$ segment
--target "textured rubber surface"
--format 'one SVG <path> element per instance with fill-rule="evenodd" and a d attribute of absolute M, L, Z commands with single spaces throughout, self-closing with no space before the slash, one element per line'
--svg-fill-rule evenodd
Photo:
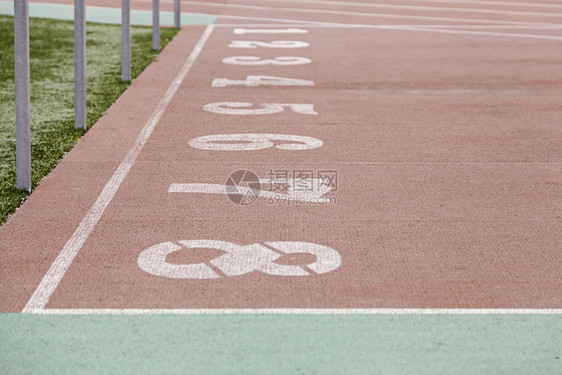
<path fill-rule="evenodd" d="M 93 373 L 135 374 L 140 373 L 243 374 L 406 374 L 493 374 L 526 373 L 557 374 L 560 367 L 562 338 L 560 315 L 547 317 L 532 316 L 337 316 L 263 315 L 255 316 L 45 316 L 0 314 L 0 331 L 4 369 L 8 373 L 60 374 Z"/>

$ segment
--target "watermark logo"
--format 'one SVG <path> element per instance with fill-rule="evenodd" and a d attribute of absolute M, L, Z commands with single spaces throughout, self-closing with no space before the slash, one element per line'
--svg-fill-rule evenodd
<path fill-rule="evenodd" d="M 259 178 L 253 172 L 246 170 L 237 170 L 230 175 L 227 179 L 225 187 L 228 198 L 237 205 L 247 205 L 251 204 L 257 200 L 260 194 L 261 186 Z"/>
<path fill-rule="evenodd" d="M 230 174 L 225 184 L 205 183 L 173 183 L 169 186 L 168 193 L 177 193 L 219 194 L 226 195 L 233 203 L 243 206 L 249 205 L 258 200 L 266 200 L 268 204 L 285 204 L 289 205 L 314 204 L 336 204 L 336 197 L 327 195 L 338 190 L 338 181 L 337 170 L 269 170 L 268 178 L 261 179 L 254 173 L 248 170 L 241 169 Z"/>
<path fill-rule="evenodd" d="M 250 205 L 260 198 L 265 198 L 268 204 L 285 204 L 289 205 L 312 204 L 335 204 L 337 198 L 325 196 L 327 193 L 337 191 L 337 170 L 321 170 L 299 169 L 292 170 L 284 169 L 270 169 L 266 179 L 261 179 L 254 173 L 248 170 L 237 170 L 228 177 L 225 187 L 226 194 L 232 202 L 238 205 Z"/>

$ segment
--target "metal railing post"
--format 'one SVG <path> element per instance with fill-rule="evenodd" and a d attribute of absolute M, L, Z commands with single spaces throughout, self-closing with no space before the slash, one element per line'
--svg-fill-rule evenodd
<path fill-rule="evenodd" d="M 14 0 L 14 37 L 15 59 L 15 95 L 16 117 L 16 184 L 18 189 L 25 189 L 31 193 L 31 159 L 30 130 L 30 74 L 29 51 L 29 5 L 28 0 Z"/>
<path fill-rule="evenodd" d="M 153 0 L 153 50 L 159 50 L 160 48 L 159 24 L 159 0 Z"/>
<path fill-rule="evenodd" d="M 180 28 L 181 26 L 181 0 L 174 0 L 174 27 L 176 28 Z"/>
<path fill-rule="evenodd" d="M 130 0 L 122 0 L 122 44 L 121 48 L 122 56 L 122 81 L 127 82 L 131 81 L 131 54 L 130 21 Z"/>
<path fill-rule="evenodd" d="M 75 69 L 75 80 L 74 84 L 75 88 L 75 128 L 86 130 L 86 36 L 85 13 L 85 0 L 74 0 L 74 53 L 75 61 L 74 65 Z"/>

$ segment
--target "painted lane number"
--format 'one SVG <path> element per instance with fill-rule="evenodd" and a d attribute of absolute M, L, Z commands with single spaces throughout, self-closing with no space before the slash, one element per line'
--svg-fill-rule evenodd
<path fill-rule="evenodd" d="M 316 138 L 304 136 L 279 134 L 217 134 L 204 136 L 192 139 L 188 144 L 192 147 L 205 150 L 224 151 L 243 151 L 260 150 L 270 148 L 274 146 L 278 149 L 285 150 L 308 150 L 318 148 L 322 146 L 323 142 Z M 275 146 L 272 141 L 277 141 L 292 142 L 294 143 L 282 143 Z"/>
<path fill-rule="evenodd" d="M 259 179 L 260 184 L 273 186 L 274 184 L 289 185 L 285 193 L 281 193 L 267 190 L 251 191 L 255 189 L 243 186 L 238 186 L 234 189 L 226 185 L 205 183 L 173 183 L 169 186 L 168 193 L 197 193 L 210 194 L 233 195 L 240 195 L 245 196 L 251 194 L 260 198 L 273 199 L 283 199 L 287 201 L 296 201 L 313 204 L 316 203 L 322 204 L 331 202 L 329 197 L 322 197 L 332 189 L 328 182 L 320 179 Z M 303 189 L 298 186 L 304 184 L 311 189 Z"/>
<path fill-rule="evenodd" d="M 312 274 L 322 274 L 333 271 L 341 265 L 341 255 L 335 250 L 326 246 L 305 242 L 266 242 L 265 246 L 258 243 L 242 246 L 227 241 L 205 240 L 181 240 L 176 242 L 164 242 L 150 247 L 141 252 L 137 261 L 139 268 L 151 275 L 177 279 L 215 279 L 222 276 L 215 270 L 219 270 L 225 277 L 240 276 L 256 271 L 275 276 L 306 276 Z M 166 261 L 166 256 L 176 251 L 188 251 L 203 248 L 220 250 L 225 253 L 213 259 L 209 263 L 183 264 L 174 264 Z M 315 256 L 315 262 L 303 265 L 286 265 L 275 262 L 285 254 L 307 253 Z"/>
<path fill-rule="evenodd" d="M 290 57 L 286 56 L 276 57 L 272 59 L 263 59 L 259 57 L 255 56 L 232 56 L 232 57 L 223 58 L 222 62 L 226 64 L 235 65 L 255 66 L 266 65 L 280 65 L 284 66 L 295 65 L 302 65 L 311 63 L 311 59 L 302 57 Z"/>
<path fill-rule="evenodd" d="M 250 75 L 244 80 L 232 80 L 224 78 L 217 78 L 212 81 L 212 87 L 242 86 L 250 87 L 267 86 L 314 86 L 314 81 L 309 80 L 281 77 L 274 76 Z"/>
<path fill-rule="evenodd" d="M 247 108 L 253 106 L 253 103 L 241 102 L 217 102 L 207 104 L 203 107 L 206 111 L 219 114 L 234 115 L 259 115 L 274 114 L 282 112 L 286 108 L 290 108 L 293 112 L 308 115 L 319 115 L 314 109 L 314 104 L 280 103 L 263 103 L 259 105 L 263 108 Z"/>
<path fill-rule="evenodd" d="M 293 28 L 283 29 L 253 29 L 239 28 L 235 28 L 232 32 L 236 35 L 251 34 L 304 34 L 308 33 L 308 30 L 304 29 Z"/>
<path fill-rule="evenodd" d="M 255 49 L 259 47 L 268 48 L 286 48 L 284 49 L 293 48 L 304 48 L 309 46 L 309 43 L 301 41 L 289 41 L 281 40 L 268 42 L 258 41 L 232 41 L 229 45 L 230 48 L 251 49 Z"/>

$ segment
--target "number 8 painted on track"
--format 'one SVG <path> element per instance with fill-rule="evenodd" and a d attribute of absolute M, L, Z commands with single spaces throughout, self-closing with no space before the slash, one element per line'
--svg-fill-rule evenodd
<path fill-rule="evenodd" d="M 189 264 L 174 264 L 166 262 L 166 256 L 177 251 L 189 251 L 189 249 L 204 248 L 221 250 L 225 253 L 209 262 L 213 267 L 219 270 L 227 277 L 244 275 L 256 271 L 275 276 L 306 276 L 311 274 L 309 270 L 316 274 L 322 274 L 333 271 L 341 266 L 341 255 L 335 250 L 326 246 L 305 242 L 290 242 L 286 241 L 272 242 L 266 242 L 267 247 L 256 243 L 249 245 L 241 246 L 227 241 L 205 240 L 183 240 L 175 242 L 165 242 L 150 247 L 141 252 L 137 261 L 139 268 L 148 273 L 157 276 L 178 279 L 215 279 L 221 277 L 210 265 L 205 263 Z M 281 264 L 274 262 L 283 256 L 279 253 L 287 254 L 306 253 L 314 255 L 316 260 L 312 263 L 301 266 Z M 278 250 L 274 251 L 270 248 Z"/>

